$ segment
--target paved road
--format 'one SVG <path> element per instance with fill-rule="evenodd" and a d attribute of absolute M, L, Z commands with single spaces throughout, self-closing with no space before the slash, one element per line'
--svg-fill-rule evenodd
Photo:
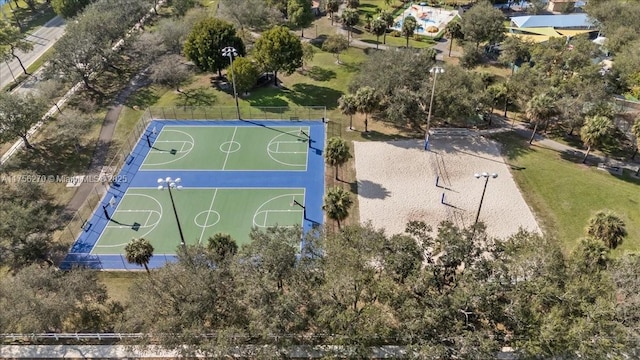
<path fill-rule="evenodd" d="M 64 32 L 65 24 L 64 20 L 60 17 L 56 16 L 44 25 L 28 35 L 27 40 L 33 43 L 33 50 L 27 53 L 19 51 L 16 52 L 26 68 L 34 62 L 60 38 Z M 24 72 L 15 58 L 8 62 L 9 67 L 5 62 L 0 63 L 0 88 L 2 88 L 14 80 L 13 76 L 17 77 Z"/>

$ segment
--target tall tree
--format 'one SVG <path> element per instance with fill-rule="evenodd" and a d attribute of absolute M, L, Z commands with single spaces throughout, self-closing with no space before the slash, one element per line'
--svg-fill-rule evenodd
<path fill-rule="evenodd" d="M 386 30 L 387 30 L 394 24 L 395 20 L 392 13 L 388 11 L 385 10 L 381 11 L 378 18 L 385 22 L 386 26 L 385 33 L 384 31 L 383 38 L 383 44 L 386 44 Z"/>
<path fill-rule="evenodd" d="M 542 93 L 531 98 L 527 104 L 526 111 L 526 115 L 529 120 L 535 124 L 529 143 L 530 145 L 533 141 L 539 124 L 548 121 L 552 117 L 558 114 L 558 110 L 555 103 L 555 99 L 548 93 Z"/>
<path fill-rule="evenodd" d="M 327 217 L 337 222 L 338 228 L 341 229 L 341 222 L 348 217 L 350 208 L 353 204 L 353 201 L 349 192 L 340 187 L 335 187 L 328 190 L 324 198 L 324 202 L 323 209 L 326 213 Z"/>
<path fill-rule="evenodd" d="M 0 326 L 5 332 L 14 333 L 48 333 L 71 332 L 114 332 L 114 322 L 122 312 L 122 306 L 109 300 L 106 288 L 97 277 L 97 272 L 83 270 L 61 271 L 53 267 L 43 267 L 39 265 L 33 265 L 19 271 L 13 276 L 4 276 L 0 282 L 0 305 L 4 309 L 0 314 Z"/>
<path fill-rule="evenodd" d="M 19 63 L 24 73 L 25 74 L 29 75 L 19 56 L 15 53 L 17 49 L 23 52 L 30 52 L 33 48 L 33 44 L 29 41 L 26 40 L 26 33 L 22 33 L 19 28 L 13 26 L 4 20 L 0 20 L 0 59 L 10 57 L 15 58 Z"/>
<path fill-rule="evenodd" d="M 311 0 L 289 0 L 287 9 L 288 13 L 288 17 L 289 23 L 293 28 L 297 28 L 301 29 L 301 37 L 305 38 L 304 37 L 304 28 L 308 27 L 312 22 L 314 20 L 314 16 L 311 10 Z"/>
<path fill-rule="evenodd" d="M 171 0 L 171 3 L 177 15 L 181 17 L 185 15 L 190 9 L 194 7 L 198 4 L 197 0 Z"/>
<path fill-rule="evenodd" d="M 378 17 L 371 22 L 370 30 L 375 36 L 376 34 L 376 49 L 380 48 L 379 47 L 379 36 L 386 34 L 387 26 L 386 22 L 379 17 Z"/>
<path fill-rule="evenodd" d="M 417 20 L 412 16 L 408 16 L 404 18 L 401 30 L 402 35 L 406 38 L 406 46 L 408 49 L 409 45 L 409 39 L 414 33 L 417 27 Z"/>
<path fill-rule="evenodd" d="M 238 93 L 243 94 L 254 88 L 260 75 L 259 70 L 253 62 L 253 61 L 245 57 L 239 57 L 234 60 L 232 66 L 229 67 L 227 71 L 227 75 L 230 81 L 235 81 L 236 88 Z"/>
<path fill-rule="evenodd" d="M 325 159 L 327 165 L 334 167 L 335 171 L 335 179 L 339 181 L 338 174 L 338 169 L 344 165 L 351 157 L 349 146 L 347 142 L 343 139 L 339 137 L 333 137 L 328 139 L 326 148 Z"/>
<path fill-rule="evenodd" d="M 368 131 L 368 118 L 369 114 L 373 112 L 379 108 L 380 104 L 381 97 L 378 92 L 373 87 L 366 86 L 357 90 L 355 95 L 356 107 L 358 111 L 364 114 L 365 118 L 364 122 L 365 128 L 364 132 L 367 133 Z"/>
<path fill-rule="evenodd" d="M 233 329 L 234 336 L 247 335 L 247 306 L 239 294 L 239 286 L 228 267 L 211 266 L 214 262 L 208 249 L 200 245 L 196 245 L 178 249 L 178 262 L 166 265 L 154 271 L 153 276 L 139 277 L 130 288 L 130 300 L 121 327 L 127 331 L 141 331 L 149 334 L 153 333 L 160 340 L 164 347 L 184 351 L 183 344 L 188 343 L 195 348 L 203 349 L 211 353 L 215 351 L 225 351 L 225 345 L 232 338 L 225 334 L 224 330 Z M 200 335 L 204 333 L 219 335 L 214 339 Z"/>
<path fill-rule="evenodd" d="M 475 44 L 476 52 L 482 42 L 497 43 L 503 39 L 505 30 L 504 25 L 505 18 L 502 12 L 492 6 L 490 2 L 484 0 L 476 4 L 462 15 L 461 24 L 461 28 L 465 41 L 469 41 Z"/>
<path fill-rule="evenodd" d="M 287 74 L 292 74 L 294 71 L 302 66 L 302 59 L 303 53 L 301 41 L 284 26 L 275 26 L 270 29 L 262 33 L 261 37 L 256 41 L 253 51 L 253 55 L 257 62 L 267 71 L 272 71 L 274 74 L 274 84 L 278 85 L 277 74 L 279 71 L 283 71 Z"/>
<path fill-rule="evenodd" d="M 10 141 L 17 137 L 22 139 L 25 147 L 29 150 L 33 148 L 28 139 L 29 129 L 41 120 L 46 110 L 46 106 L 43 99 L 32 94 L 12 93 L 2 93 L 0 96 L 0 138 L 3 142 Z"/>
<path fill-rule="evenodd" d="M 325 4 L 325 8 L 326 10 L 329 14 L 331 21 L 331 26 L 333 26 L 334 20 L 334 14 L 339 10 L 340 2 L 339 0 L 327 0 Z"/>
<path fill-rule="evenodd" d="M 450 21 L 445 28 L 445 32 L 450 42 L 448 56 L 451 57 L 451 53 L 454 40 L 459 40 L 463 39 L 464 35 L 462 32 L 462 28 L 459 21 Z"/>
<path fill-rule="evenodd" d="M 82 11 L 86 6 L 92 2 L 92 0 L 52 0 L 51 3 L 53 9 L 57 14 L 66 19 L 72 18 Z"/>
<path fill-rule="evenodd" d="M 271 7 L 263 0 L 220 0 L 219 4 L 219 8 L 216 15 L 223 19 L 228 19 L 238 26 L 241 31 L 247 28 L 252 29 L 261 29 L 277 22 L 282 15 L 275 9 Z"/>
<path fill-rule="evenodd" d="M 352 8 L 348 8 L 343 10 L 341 18 L 343 25 L 347 27 L 348 33 L 347 39 L 349 42 L 351 37 L 352 27 L 354 26 L 358 23 L 359 19 L 359 14 L 357 10 Z"/>
<path fill-rule="evenodd" d="M 516 36 L 512 36 L 507 38 L 502 42 L 501 47 L 500 60 L 511 67 L 511 74 L 513 75 L 515 68 L 520 66 L 524 62 L 528 61 L 531 57 L 531 49 L 533 44 Z"/>
<path fill-rule="evenodd" d="M 125 255 L 127 262 L 140 266 L 144 266 L 144 267 L 148 274 L 149 272 L 148 264 L 151 259 L 153 255 L 154 249 L 153 245 L 147 240 L 143 238 L 133 238 L 125 247 Z"/>
<path fill-rule="evenodd" d="M 322 47 L 323 50 L 332 53 L 336 56 L 336 63 L 341 64 L 339 56 L 340 56 L 340 53 L 347 49 L 348 49 L 349 43 L 347 39 L 343 35 L 339 34 L 334 34 L 336 35 L 331 35 L 323 42 Z"/>
<path fill-rule="evenodd" d="M 229 59 L 222 54 L 222 49 L 226 47 L 234 47 L 239 55 L 245 56 L 245 47 L 241 38 L 237 36 L 236 31 L 232 24 L 226 22 L 215 18 L 209 18 L 201 21 L 194 25 L 184 44 L 183 50 L 185 55 L 194 62 L 197 67 L 204 71 L 217 72 L 220 77 L 222 76 L 221 70 L 226 68 L 229 63 Z"/>
<path fill-rule="evenodd" d="M 597 148 L 603 145 L 607 141 L 611 139 L 616 128 L 611 119 L 607 117 L 599 115 L 595 115 L 586 119 L 585 123 L 580 131 L 580 135 L 583 142 L 587 147 L 587 151 L 582 162 L 585 164 L 592 148 Z"/>
<path fill-rule="evenodd" d="M 189 24 L 182 19 L 168 18 L 170 19 L 162 19 L 158 21 L 156 32 L 162 40 L 162 42 L 169 52 L 176 54 L 181 54 L 183 45 L 187 38 L 191 30 L 193 24 Z"/>
<path fill-rule="evenodd" d="M 342 114 L 349 116 L 350 121 L 349 122 L 349 129 L 353 131 L 353 117 L 357 112 L 357 105 L 355 96 L 352 94 L 343 94 L 338 100 L 338 107 Z"/>
<path fill-rule="evenodd" d="M 609 210 L 604 210 L 602 211 L 598 211 L 589 221 L 586 231 L 588 235 L 603 242 L 608 248 L 613 249 L 620 245 L 627 234 L 625 223 L 617 214 Z"/>
<path fill-rule="evenodd" d="M 176 89 L 176 91 L 181 92 L 180 86 L 192 76 L 192 73 L 187 65 L 183 63 L 183 58 L 178 55 L 172 54 L 170 55 L 164 56 L 151 65 L 150 72 L 151 70 L 150 78 L 153 82 Z"/>

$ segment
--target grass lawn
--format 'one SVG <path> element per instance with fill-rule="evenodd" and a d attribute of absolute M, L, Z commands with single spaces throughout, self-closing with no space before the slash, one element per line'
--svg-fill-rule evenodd
<path fill-rule="evenodd" d="M 557 238 L 567 252 L 576 246 L 579 239 L 585 235 L 584 230 L 590 217 L 598 210 L 609 209 L 621 216 L 627 227 L 628 235 L 624 242 L 613 252 L 614 256 L 629 251 L 637 252 L 640 248 L 640 181 L 632 178 L 627 173 L 622 177 L 618 177 L 592 167 L 585 166 L 566 158 L 556 151 L 528 145 L 526 140 L 513 134 L 503 134 L 495 137 L 503 144 L 503 153 L 515 170 L 512 173 L 527 202 L 533 209 L 546 233 Z"/>
<path fill-rule="evenodd" d="M 129 300 L 129 290 L 135 280 L 143 276 L 149 276 L 144 272 L 113 272 L 101 271 L 97 273 L 98 278 L 102 284 L 104 284 L 111 299 L 116 301 L 125 302 Z"/>

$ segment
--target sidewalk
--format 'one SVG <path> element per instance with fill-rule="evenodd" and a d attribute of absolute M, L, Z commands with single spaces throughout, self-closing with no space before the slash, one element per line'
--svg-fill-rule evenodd
<path fill-rule="evenodd" d="M 522 137 L 528 139 L 531 137 L 532 129 L 529 129 L 525 123 L 519 122 L 509 122 L 503 118 L 495 119 L 494 117 L 493 123 L 498 127 L 490 129 L 477 131 L 481 134 L 486 135 L 504 132 L 513 132 Z M 584 158 L 586 151 L 572 147 L 568 145 L 555 141 L 546 137 L 541 134 L 537 133 L 531 146 L 536 146 L 549 149 L 575 157 L 580 159 Z M 623 168 L 633 172 L 636 172 L 640 166 L 640 156 L 637 161 L 626 160 L 624 161 L 610 158 L 591 152 L 587 159 L 587 164 L 596 166 L 601 163 L 607 164 L 607 166 Z"/>

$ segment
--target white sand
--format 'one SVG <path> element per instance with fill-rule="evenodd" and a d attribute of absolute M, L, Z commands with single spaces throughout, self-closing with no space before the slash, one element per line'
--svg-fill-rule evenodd
<path fill-rule="evenodd" d="M 503 238 L 517 232 L 519 228 L 540 232 L 534 216 L 524 200 L 511 175 L 509 168 L 494 142 L 479 136 L 451 137 L 432 137 L 431 152 L 423 150 L 423 141 L 416 140 L 384 142 L 354 142 L 355 159 L 361 222 L 371 221 L 374 227 L 386 229 L 387 234 L 403 233 L 407 222 L 411 220 L 422 220 L 436 228 L 441 221 L 449 220 L 462 227 L 473 224 L 477 212 L 485 181 L 474 177 L 475 173 L 497 173 L 499 177 L 489 179 L 479 220 L 486 223 L 488 235 Z M 451 206 L 441 204 L 441 196 L 445 192 L 445 202 Z M 435 184 L 436 174 L 440 174 L 439 187 Z"/>

